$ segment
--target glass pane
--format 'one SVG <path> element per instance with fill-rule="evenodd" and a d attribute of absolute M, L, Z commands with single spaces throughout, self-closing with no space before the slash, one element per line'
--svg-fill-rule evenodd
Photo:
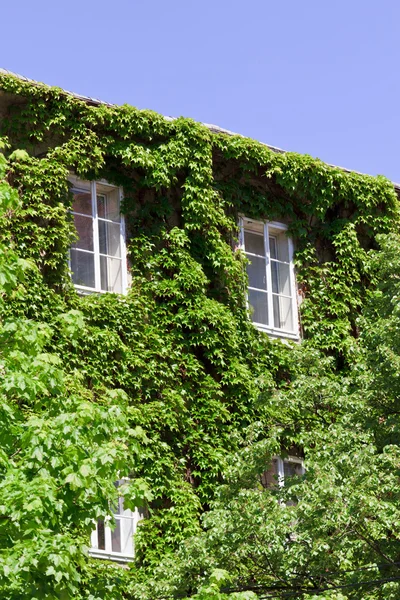
<path fill-rule="evenodd" d="M 257 291 L 248 289 L 248 301 L 250 306 L 253 310 L 251 317 L 253 322 L 268 325 L 268 300 L 266 292 Z"/>
<path fill-rule="evenodd" d="M 247 256 L 250 262 L 246 267 L 247 272 L 249 281 L 249 286 L 257 288 L 267 290 L 266 271 L 266 260 L 263 258 L 251 256 Z"/>
<path fill-rule="evenodd" d="M 126 555 L 130 555 L 133 556 L 134 552 L 133 542 L 134 528 L 134 519 L 130 518 L 124 518 L 122 517 L 120 521 L 121 525 L 121 552 Z M 132 515 L 132 511 L 123 511 L 127 514 Z"/>
<path fill-rule="evenodd" d="M 116 515 L 123 515 L 124 513 L 123 497 L 119 497 L 118 502 L 115 506 L 112 507 L 113 514 Z M 117 482 L 116 484 L 117 488 L 119 486 L 119 482 Z"/>
<path fill-rule="evenodd" d="M 119 192 L 120 191 L 116 188 L 111 189 L 107 186 L 103 186 L 100 184 L 96 184 L 96 188 L 98 192 L 104 190 L 104 193 L 97 193 L 97 209 L 98 217 L 120 222 Z"/>
<path fill-rule="evenodd" d="M 100 256 L 101 287 L 102 291 L 108 291 L 118 293 L 122 293 L 122 263 L 121 259 L 114 259 L 103 256 Z"/>
<path fill-rule="evenodd" d="M 276 238 L 274 237 L 269 237 L 269 243 L 270 257 L 276 259 L 278 258 L 277 253 L 277 245 Z"/>
<path fill-rule="evenodd" d="M 285 263 L 281 263 L 271 259 L 271 267 L 272 289 L 273 293 L 282 294 L 289 296 L 291 295 L 290 278 L 290 265 Z"/>
<path fill-rule="evenodd" d="M 73 191 L 73 196 L 74 196 L 72 208 L 72 211 L 92 216 L 92 209 L 91 194 L 88 192 Z"/>
<path fill-rule="evenodd" d="M 290 298 L 273 295 L 274 328 L 283 329 L 290 331 L 293 331 L 293 326 L 292 303 Z"/>
<path fill-rule="evenodd" d="M 104 195 L 99 195 L 98 193 L 97 198 L 97 207 L 98 217 L 103 218 L 105 218 L 106 210 L 106 196 Z"/>
<path fill-rule="evenodd" d="M 103 220 L 99 219 L 98 223 L 99 233 L 99 241 L 100 253 L 110 255 L 116 257 L 121 257 L 121 250 L 120 243 L 121 239 L 120 230 L 120 224 L 108 222 Z"/>
<path fill-rule="evenodd" d="M 284 464 L 284 475 L 285 481 L 287 477 L 300 476 L 302 475 L 302 468 L 300 463 L 296 462 L 286 461 L 285 459 Z"/>
<path fill-rule="evenodd" d="M 74 222 L 79 238 L 76 243 L 71 246 L 74 248 L 78 248 L 93 251 L 93 221 L 91 217 L 82 216 L 78 215 L 74 215 Z"/>
<path fill-rule="evenodd" d="M 105 550 L 105 524 L 103 520 L 98 520 L 97 525 L 97 548 L 103 550 Z"/>
<path fill-rule="evenodd" d="M 80 285 L 93 288 L 95 287 L 95 277 L 94 258 L 94 254 L 80 251 L 75 249 L 71 249 L 70 252 L 72 279 L 75 285 Z"/>
<path fill-rule="evenodd" d="M 279 231 L 275 230 L 269 238 L 270 252 L 271 258 L 275 258 L 281 261 L 289 262 L 289 246 L 287 237 L 286 232 Z"/>
<path fill-rule="evenodd" d="M 272 488 L 278 485 L 279 478 L 278 475 L 278 463 L 277 459 L 273 459 L 270 468 L 264 472 L 261 476 L 261 480 L 264 486 L 268 488 Z"/>
<path fill-rule="evenodd" d="M 119 515 L 120 513 L 120 498 L 116 501 L 115 505 L 114 503 L 110 504 L 110 508 L 113 514 L 115 515 Z M 117 484 L 113 484 L 116 485 L 117 487 Z"/>
<path fill-rule="evenodd" d="M 112 550 L 114 552 L 121 552 L 121 524 L 119 519 L 116 519 L 116 524 L 115 529 L 111 532 Z"/>
<path fill-rule="evenodd" d="M 265 256 L 264 239 L 263 235 L 259 235 L 246 231 L 244 232 L 245 246 L 245 251 L 254 254 Z"/>

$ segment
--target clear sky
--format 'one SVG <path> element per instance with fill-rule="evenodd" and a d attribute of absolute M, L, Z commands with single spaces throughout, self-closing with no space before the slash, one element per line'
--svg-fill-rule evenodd
<path fill-rule="evenodd" d="M 43 82 L 114 103 L 128 103 L 141 108 L 149 108 L 170 116 L 185 116 L 217 125 L 287 150 L 310 154 L 331 163 L 372 174 L 383 174 L 400 183 L 399 141 L 400 137 L 400 86 L 399 69 L 400 47 L 400 0 L 123 0 L 21 0 L 17 1 L 2 0 L 0 11 L 0 66 Z"/>

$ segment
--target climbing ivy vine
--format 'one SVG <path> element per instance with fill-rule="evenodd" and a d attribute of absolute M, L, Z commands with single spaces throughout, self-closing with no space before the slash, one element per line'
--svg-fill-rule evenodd
<path fill-rule="evenodd" d="M 221 483 L 228 457 L 243 445 L 243 432 L 256 421 L 267 439 L 271 423 L 268 404 L 259 400 L 288 385 L 297 368 L 290 347 L 257 331 L 249 320 L 245 299 L 246 282 L 244 255 L 236 248 L 238 215 L 286 222 L 295 243 L 297 279 L 302 299 L 300 314 L 302 335 L 306 343 L 333 357 L 337 368 L 345 368 L 351 360 L 359 313 L 374 279 L 366 257 L 377 249 L 376 236 L 399 228 L 399 204 L 393 185 L 387 179 L 347 172 L 305 155 L 278 153 L 253 140 L 210 131 L 207 127 L 186 118 L 168 120 L 154 112 L 87 102 L 61 90 L 0 74 L 0 87 L 10 106 L 1 123 L 1 134 L 7 143 L 7 181 L 18 193 L 21 201 L 7 216 L 7 230 L 20 257 L 37 265 L 27 272 L 23 294 L 9 293 L 8 302 L 0 305 L 2 319 L 17 317 L 51 324 L 52 332 L 48 342 L 68 373 L 80 372 L 81 384 L 92 392 L 101 388 L 122 390 L 129 403 L 129 428 L 140 426 L 149 441 L 140 451 L 140 461 L 132 465 L 133 474 L 148 483 L 152 494 L 148 515 L 137 537 L 137 561 L 143 573 L 184 539 L 200 530 L 199 517 L 213 499 L 216 486 Z M 66 258 L 75 234 L 70 214 L 69 171 L 89 180 L 103 178 L 123 188 L 132 284 L 127 296 L 111 294 L 78 297 L 71 282 Z M 92 560 L 84 568 L 82 597 L 99 598 L 118 598 L 114 578 L 129 578 L 131 573 Z M 58 315 L 79 308 L 83 320 L 72 341 Z"/>

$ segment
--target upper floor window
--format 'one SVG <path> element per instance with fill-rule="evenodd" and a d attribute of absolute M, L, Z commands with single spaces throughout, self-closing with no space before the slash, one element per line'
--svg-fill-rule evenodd
<path fill-rule="evenodd" d="M 91 543 L 90 554 L 95 557 L 100 558 L 105 558 L 122 562 L 128 562 L 134 558 L 134 537 L 139 521 L 144 517 L 137 508 L 133 511 L 124 507 L 124 499 L 121 495 L 118 500 L 117 505 L 111 508 L 115 523 L 115 528 L 110 527 L 111 516 L 103 520 L 98 520 L 96 526 L 91 535 Z M 117 485 L 122 484 L 123 480 L 115 484 Z"/>
<path fill-rule="evenodd" d="M 301 458 L 293 456 L 289 456 L 285 458 L 277 457 L 273 458 L 270 468 L 261 475 L 261 482 L 265 488 L 271 488 L 283 488 L 288 484 L 288 480 L 293 477 L 301 477 L 305 474 L 304 462 Z M 285 506 L 295 506 L 297 503 L 297 498 L 287 498 L 284 503 Z"/>
<path fill-rule="evenodd" d="M 121 189 L 103 182 L 85 182 L 71 176 L 73 199 L 72 212 L 78 236 L 78 240 L 73 244 L 70 250 L 70 265 L 74 285 L 83 291 L 111 292 L 124 293 L 127 286 L 126 257 L 124 229 L 124 220 L 120 213 Z"/>
<path fill-rule="evenodd" d="M 291 238 L 286 235 L 287 228 L 284 224 L 272 222 L 263 222 L 242 218 L 240 223 L 241 235 L 241 244 L 248 260 L 247 269 L 249 283 L 248 290 L 248 303 L 252 310 L 252 319 L 257 327 L 271 334 L 294 339 L 298 338 L 297 304 L 293 264 L 293 246 Z"/>

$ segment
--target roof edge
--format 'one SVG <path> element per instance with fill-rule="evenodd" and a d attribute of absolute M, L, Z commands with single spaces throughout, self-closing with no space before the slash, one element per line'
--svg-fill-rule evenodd
<path fill-rule="evenodd" d="M 114 104 L 110 103 L 73 92 L 60 88 L 64 93 L 74 97 L 88 104 L 95 106 L 103 105 L 106 106 L 117 106 Z M 28 78 L 24 76 L 0 67 L 0 74 L 11 76 L 36 86 L 52 87 L 44 83 Z M 200 123 L 213 133 L 232 136 L 247 137 L 240 134 L 223 128 L 213 124 L 205 123 Z M 330 167 L 337 168 L 348 173 L 355 173 L 361 175 L 368 175 L 362 172 L 329 163 L 325 163 Z M 274 152 L 282 154 L 289 152 L 289 151 L 262 142 L 258 142 Z M 393 186 L 400 197 L 400 184 L 392 181 Z M 175 120 L 177 117 L 173 117 L 162 115 L 166 120 L 171 121 Z"/>

